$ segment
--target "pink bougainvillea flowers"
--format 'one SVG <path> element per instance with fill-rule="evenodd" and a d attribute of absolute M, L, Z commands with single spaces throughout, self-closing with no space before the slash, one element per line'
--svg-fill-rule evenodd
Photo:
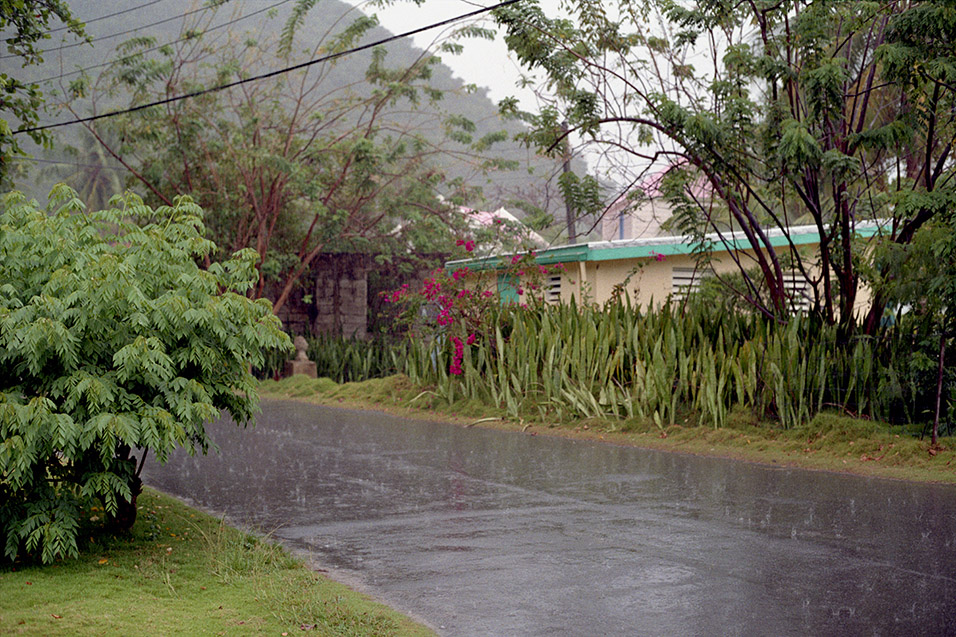
<path fill-rule="evenodd" d="M 463 371 L 461 365 L 463 359 L 464 347 L 462 340 L 456 336 L 451 338 L 454 345 L 454 352 L 452 361 L 449 367 L 449 373 L 453 375 L 461 375 Z"/>

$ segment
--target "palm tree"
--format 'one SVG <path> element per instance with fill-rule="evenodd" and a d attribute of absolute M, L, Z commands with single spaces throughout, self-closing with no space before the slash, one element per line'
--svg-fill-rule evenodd
<path fill-rule="evenodd" d="M 88 210 L 98 210 L 107 208 L 110 197 L 124 192 L 125 176 L 126 170 L 116 164 L 98 141 L 88 131 L 80 130 L 77 145 L 64 145 L 60 153 L 57 153 L 56 162 L 42 171 L 43 176 L 65 183 L 75 190 L 86 205 Z"/>

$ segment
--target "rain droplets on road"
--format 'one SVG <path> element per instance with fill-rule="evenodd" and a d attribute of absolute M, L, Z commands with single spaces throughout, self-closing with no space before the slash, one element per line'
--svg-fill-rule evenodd
<path fill-rule="evenodd" d="M 372 412 L 348 411 L 288 402 L 265 401 L 257 428 L 241 430 L 227 420 L 209 428 L 222 453 L 201 458 L 175 453 L 165 468 L 147 464 L 147 483 L 273 535 L 364 590 L 420 618 L 444 635 L 738 635 L 956 634 L 956 486 L 916 484 L 762 466 L 715 459 L 407 420 Z"/>

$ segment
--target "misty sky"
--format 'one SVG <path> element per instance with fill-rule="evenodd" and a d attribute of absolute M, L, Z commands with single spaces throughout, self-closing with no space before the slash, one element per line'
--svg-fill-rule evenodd
<path fill-rule="evenodd" d="M 508 96 L 517 96 L 525 109 L 533 110 L 536 102 L 533 90 L 516 86 L 522 72 L 516 60 L 508 51 L 501 33 L 492 41 L 472 39 L 463 41 L 465 49 L 461 55 L 442 55 L 442 62 L 451 68 L 455 74 L 467 83 L 472 83 L 489 88 L 489 96 L 495 103 Z M 420 7 L 407 0 L 382 8 L 365 7 L 365 12 L 377 14 L 383 27 L 395 33 L 403 32 L 469 12 L 481 7 L 496 4 L 491 1 L 474 2 L 467 0 L 425 0 Z M 435 41 L 445 35 L 453 26 L 442 31 L 438 29 L 413 36 L 413 42 L 420 48 L 431 47 Z M 539 0 L 547 12 L 557 12 L 559 0 Z M 485 18 L 479 23 L 489 28 L 498 29 L 492 18 Z M 351 4 L 360 8 L 368 3 L 357 0 L 349 0 Z"/>

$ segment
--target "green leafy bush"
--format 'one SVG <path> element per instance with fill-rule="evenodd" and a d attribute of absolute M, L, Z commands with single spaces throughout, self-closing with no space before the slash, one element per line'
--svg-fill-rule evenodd
<path fill-rule="evenodd" d="M 318 376 L 330 378 L 339 383 L 356 382 L 393 375 L 401 371 L 405 354 L 405 342 L 394 342 L 384 337 L 366 340 L 321 334 L 315 337 L 307 338 L 309 345 L 307 352 L 310 359 L 316 363 Z"/>
<path fill-rule="evenodd" d="M 937 361 L 921 351 L 936 352 L 938 337 L 928 351 L 906 323 L 884 340 L 860 336 L 841 348 L 837 326 L 821 325 L 811 317 L 800 315 L 782 324 L 706 296 L 655 308 L 636 308 L 625 298 L 614 298 L 604 304 L 504 305 L 490 309 L 482 316 L 486 323 L 473 331 L 476 336 L 459 344 L 443 334 L 428 334 L 406 341 L 403 372 L 416 384 L 429 387 L 429 392 L 451 404 L 459 399 L 474 400 L 501 408 L 512 418 L 596 418 L 651 421 L 662 427 L 690 420 L 720 428 L 735 408 L 747 409 L 757 418 L 777 421 L 783 429 L 803 426 L 825 408 L 899 424 L 926 422 L 927 414 L 916 411 L 934 402 Z M 944 376 L 944 397 L 952 396 L 954 385 Z M 942 422 L 942 432 L 952 431 L 949 424 Z"/>
<path fill-rule="evenodd" d="M 6 558 L 35 553 L 45 561 L 76 555 L 81 508 L 100 500 L 117 528 L 129 528 L 135 517 L 135 500 L 140 488 L 136 458 L 151 450 L 162 460 L 177 446 L 205 452 L 210 444 L 203 425 L 225 409 L 241 424 L 251 421 L 258 399 L 250 369 L 272 350 L 292 350 L 267 300 L 251 300 L 244 295 L 257 279 L 254 250 L 242 250 L 225 262 L 199 267 L 216 247 L 203 237 L 202 210 L 187 197 L 153 211 L 134 195 L 113 198 L 110 211 L 85 212 L 72 189 L 57 186 L 45 211 L 19 193 L 7 194 L 0 205 L 0 541 Z"/>

